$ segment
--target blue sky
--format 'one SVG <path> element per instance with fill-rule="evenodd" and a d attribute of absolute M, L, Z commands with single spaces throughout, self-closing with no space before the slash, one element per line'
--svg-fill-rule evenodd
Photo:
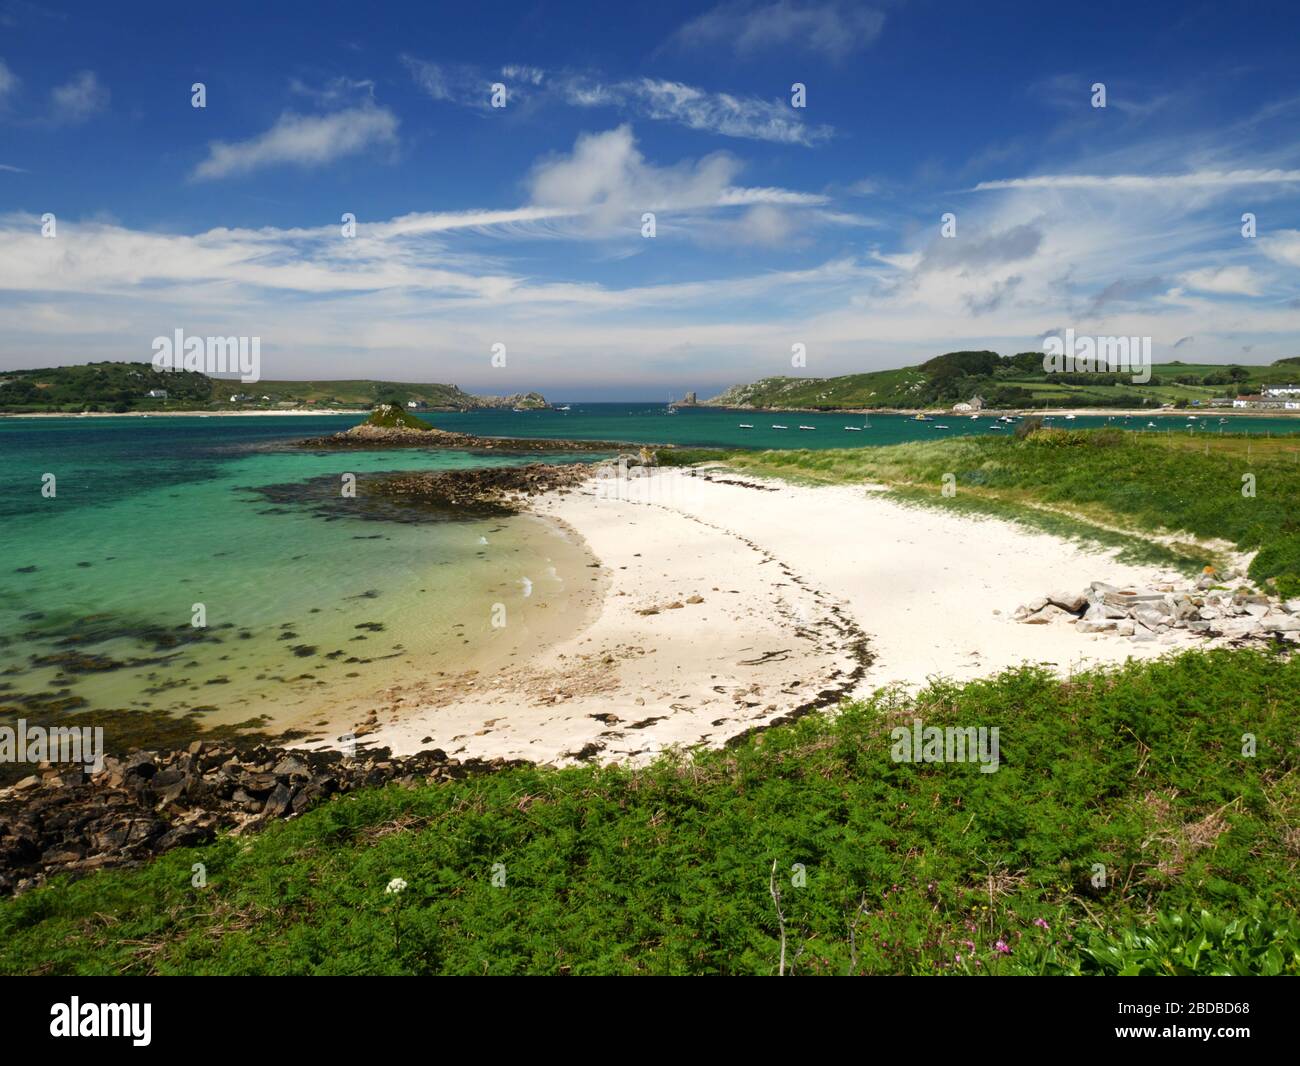
<path fill-rule="evenodd" d="M 1300 17 L 1293 4 L 1091 3 L 1087 5 L 794 2 L 626 5 L 565 3 L 421 4 L 42 4 L 0 0 L 0 368 L 150 357 L 152 337 L 173 333 L 261 336 L 264 377 L 450 381 L 485 392 L 536 388 L 563 398 L 665 398 L 787 372 L 818 376 L 901 365 L 957 348 L 1036 349 L 1048 331 L 1152 336 L 1157 360 L 1266 362 L 1300 352 Z M 790 367 L 794 343 L 806 345 L 807 369 Z M 191 107 L 192 83 L 206 85 L 206 108 Z M 956 215 L 956 237 L 939 236 L 944 212 Z M 791 106 L 793 83 L 806 85 L 806 108 Z M 1106 84 L 1106 108 L 1091 106 L 1095 82 Z M 506 366 L 492 367 L 492 344 L 506 344 Z M 1255 214 L 1257 235 L 1243 238 L 1241 215 Z M 505 85 L 505 107 L 491 107 L 492 84 Z M 357 216 L 355 236 L 341 234 L 343 212 Z M 57 218 L 54 238 L 40 235 L 45 212 Z M 642 237 L 644 212 L 655 214 L 655 237 Z"/>

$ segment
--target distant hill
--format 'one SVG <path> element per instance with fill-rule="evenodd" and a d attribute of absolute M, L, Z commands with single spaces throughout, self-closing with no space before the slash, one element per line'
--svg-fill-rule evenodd
<path fill-rule="evenodd" d="M 774 409 L 945 408 L 979 395 L 987 406 L 999 408 L 1134 407 L 1201 402 L 1258 391 L 1263 386 L 1300 383 L 1300 357 L 1290 357 L 1266 366 L 1172 362 L 1153 364 L 1150 382 L 1135 386 L 1126 374 L 1044 373 L 1042 352 L 1033 351 L 1005 357 L 990 351 L 958 351 L 937 356 L 917 366 L 825 378 L 769 377 L 750 384 L 734 386 L 702 404 L 713 406 Z"/>
<path fill-rule="evenodd" d="M 499 407 L 546 408 L 547 400 L 537 392 L 500 397 L 470 395 L 454 385 L 390 382 L 366 379 L 331 381 L 262 381 L 246 384 L 236 379 L 213 378 L 197 372 L 160 372 L 148 363 L 101 362 L 85 365 L 0 372 L 0 412 L 94 411 L 107 412 L 187 410 L 233 410 L 314 407 L 324 410 L 367 408 L 383 403 L 428 410 L 468 410 Z M 150 397 L 150 392 L 163 392 L 167 395 Z"/>

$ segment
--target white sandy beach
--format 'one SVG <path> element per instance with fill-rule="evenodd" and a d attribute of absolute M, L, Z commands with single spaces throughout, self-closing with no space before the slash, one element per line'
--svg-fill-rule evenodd
<path fill-rule="evenodd" d="M 1143 646 L 1113 635 L 1082 635 L 1069 624 L 1023 625 L 1011 619 L 1016 607 L 1057 589 L 1079 591 L 1095 580 L 1140 587 L 1181 580 L 1174 572 L 1119 563 L 1112 552 L 1098 552 L 1010 523 L 909 506 L 862 487 L 804 487 L 717 471 L 660 470 L 620 482 L 588 481 L 576 490 L 534 500 L 534 511 L 567 524 L 587 541 L 609 582 L 603 607 L 582 632 L 523 665 L 489 676 L 421 681 L 388 689 L 360 730 L 368 742 L 390 745 L 397 754 L 438 746 L 461 758 L 499 756 L 560 763 L 577 757 L 642 762 L 669 746 L 715 745 L 809 705 L 898 684 L 914 690 L 936 676 L 965 681 L 1026 662 L 1045 664 L 1063 674 L 1084 666 L 1157 656 L 1199 640 L 1180 633 Z"/>

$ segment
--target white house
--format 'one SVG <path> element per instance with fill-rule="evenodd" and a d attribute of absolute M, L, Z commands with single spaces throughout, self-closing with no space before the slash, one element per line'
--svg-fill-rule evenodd
<path fill-rule="evenodd" d="M 1263 396 L 1270 398 L 1289 398 L 1300 397 L 1300 386 L 1288 385 L 1289 386 L 1271 387 L 1263 388 Z"/>
<path fill-rule="evenodd" d="M 167 390 L 159 389 L 153 389 L 148 391 L 147 396 L 148 398 L 157 399 L 164 399 L 168 398 L 168 394 Z"/>

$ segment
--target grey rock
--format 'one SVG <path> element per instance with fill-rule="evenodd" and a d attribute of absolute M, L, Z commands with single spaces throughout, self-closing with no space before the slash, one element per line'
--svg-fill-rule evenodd
<path fill-rule="evenodd" d="M 1065 611 L 1075 614 L 1082 612 L 1088 604 L 1088 599 L 1085 593 L 1072 593 L 1060 591 L 1050 593 L 1047 597 L 1047 601 Z"/>

